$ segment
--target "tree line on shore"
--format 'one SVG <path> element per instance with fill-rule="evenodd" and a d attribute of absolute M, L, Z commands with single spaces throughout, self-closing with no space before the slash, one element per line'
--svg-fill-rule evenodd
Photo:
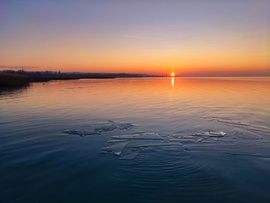
<path fill-rule="evenodd" d="M 94 79 L 102 79 L 121 78 L 142 77 L 161 77 L 161 75 L 156 75 L 138 74 L 116 73 L 91 73 L 69 72 L 64 72 L 40 71 L 34 71 L 36 72 L 31 71 L 17 70 L 19 71 L 11 70 L 5 70 L 0 72 L 0 87 L 17 86 L 24 86 L 28 85 L 32 82 L 46 82 L 52 80 L 62 80 L 83 79 L 91 78 Z"/>

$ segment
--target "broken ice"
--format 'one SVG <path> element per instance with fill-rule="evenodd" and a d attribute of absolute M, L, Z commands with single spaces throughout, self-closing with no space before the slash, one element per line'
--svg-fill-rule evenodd
<path fill-rule="evenodd" d="M 246 129 L 253 131 L 258 131 L 268 133 L 270 132 L 270 128 L 266 126 L 259 125 L 248 123 L 242 121 L 230 119 L 225 118 L 211 117 L 203 117 L 205 120 L 210 121 L 214 121 L 222 123 L 227 125 L 231 125 L 239 127 L 244 127 Z"/>
<path fill-rule="evenodd" d="M 103 149 L 105 151 L 114 153 L 116 155 L 120 156 L 122 152 L 123 149 L 127 146 L 128 142 L 118 142 L 120 143 L 113 144 L 110 146 Z"/>
<path fill-rule="evenodd" d="M 111 123 L 112 124 L 98 126 L 89 130 L 82 130 L 84 131 L 76 130 L 65 130 L 64 133 L 68 134 L 72 134 L 81 136 L 92 135 L 97 135 L 106 132 L 112 131 L 117 129 L 122 130 L 130 130 L 132 129 L 134 125 L 130 123 L 117 123 L 113 121 L 107 121 Z"/>
<path fill-rule="evenodd" d="M 205 143 L 206 140 L 213 141 L 223 137 L 227 134 L 222 131 L 209 130 L 207 131 L 198 132 L 191 134 L 177 134 L 163 135 L 156 132 L 137 132 L 135 133 L 115 135 L 111 136 L 111 140 L 107 140 L 107 147 L 103 147 L 103 151 L 111 153 L 119 157 L 119 159 L 133 159 L 137 157 L 140 153 L 146 149 L 169 148 L 173 150 L 177 150 L 183 145 L 187 145 Z M 101 125 L 102 124 L 97 125 L 93 124 L 90 130 L 66 130 L 65 133 L 77 135 L 81 136 L 92 135 L 100 135 L 100 134 L 116 130 L 131 130 L 134 125 L 130 123 L 119 123 L 112 121 L 108 121 L 108 123 Z"/>
<path fill-rule="evenodd" d="M 116 136 L 112 136 L 112 138 L 119 139 L 137 139 L 152 140 L 162 140 L 162 136 L 161 138 L 157 133 L 139 133 L 135 134 L 123 135 Z"/>
<path fill-rule="evenodd" d="M 208 131 L 204 132 L 192 134 L 192 136 L 201 136 L 216 137 L 223 137 L 227 134 L 225 132 L 221 131 Z"/>
<path fill-rule="evenodd" d="M 64 133 L 69 134 L 78 135 L 84 137 L 82 136 L 91 135 L 97 135 L 100 133 L 89 131 L 85 131 L 71 130 L 65 130 Z"/>
<path fill-rule="evenodd" d="M 166 148 L 170 147 L 175 150 L 182 145 L 193 144 L 199 143 L 207 139 L 223 137 L 227 134 L 225 132 L 221 131 L 208 130 L 203 132 L 191 134 L 192 135 L 161 135 L 157 133 L 153 132 L 146 132 L 129 134 L 113 136 L 111 137 L 112 139 L 106 142 L 110 145 L 102 150 L 110 152 L 116 155 L 121 159 L 132 159 L 136 158 L 143 149 L 150 148 L 154 149 L 159 147 Z"/>

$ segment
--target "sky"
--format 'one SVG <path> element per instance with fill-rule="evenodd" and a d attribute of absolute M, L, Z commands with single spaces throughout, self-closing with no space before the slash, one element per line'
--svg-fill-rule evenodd
<path fill-rule="evenodd" d="M 0 69 L 23 69 L 31 71 L 39 71 L 43 70 L 77 72 L 105 72 L 114 73 L 119 72 L 132 73 L 169 74 L 173 69 L 178 76 L 245 75 L 270 75 L 270 0 L 139 0 L 133 1 L 127 0 L 6 0 L 0 0 Z"/>

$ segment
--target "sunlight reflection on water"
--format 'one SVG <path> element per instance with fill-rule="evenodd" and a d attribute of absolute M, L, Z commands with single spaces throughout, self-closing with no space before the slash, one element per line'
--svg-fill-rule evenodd
<path fill-rule="evenodd" d="M 174 77 L 171 77 L 171 85 L 174 89 L 175 82 L 174 81 Z"/>

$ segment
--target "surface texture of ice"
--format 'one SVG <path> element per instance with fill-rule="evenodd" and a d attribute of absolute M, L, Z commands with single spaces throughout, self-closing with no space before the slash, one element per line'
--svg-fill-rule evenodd
<path fill-rule="evenodd" d="M 90 131 L 86 131 L 72 130 L 65 130 L 64 133 L 69 134 L 77 135 L 81 136 L 92 135 L 97 135 L 101 133 Z"/>
<path fill-rule="evenodd" d="M 102 126 L 95 128 L 95 132 L 99 133 L 111 131 L 115 130 L 117 127 L 116 125 L 112 124 L 113 125 L 103 126 Z"/>
<path fill-rule="evenodd" d="M 192 134 L 192 136 L 204 136 L 208 137 L 206 136 L 211 137 L 222 137 L 226 135 L 226 133 L 221 131 L 208 131 L 204 132 Z"/>
<path fill-rule="evenodd" d="M 148 150 L 166 150 L 164 149 L 176 150 L 182 146 L 187 146 L 203 144 L 219 141 L 218 138 L 222 138 L 227 134 L 223 131 L 209 130 L 195 133 L 191 134 L 160 134 L 156 132 L 135 132 L 128 134 L 120 134 L 122 130 L 130 130 L 135 126 L 130 123 L 118 123 L 110 120 L 106 122 L 108 123 L 91 124 L 91 129 L 83 130 L 67 130 L 63 132 L 67 134 L 72 134 L 81 136 L 92 135 L 100 135 L 104 133 L 109 132 L 116 130 L 120 130 L 121 131 L 117 131 L 118 135 L 112 134 L 111 139 L 107 140 L 107 146 L 103 148 L 103 151 L 111 153 L 118 156 L 120 160 L 121 158 L 126 160 L 135 159 L 139 155 L 141 151 Z"/>
<path fill-rule="evenodd" d="M 113 121 L 109 120 L 109 124 L 102 125 L 98 125 L 96 124 L 94 128 L 92 126 L 91 130 L 65 130 L 64 133 L 69 134 L 77 135 L 81 136 L 92 135 L 96 135 L 107 132 L 112 131 L 117 129 L 122 130 L 130 130 L 132 129 L 134 125 L 130 123 L 117 123 Z"/>
<path fill-rule="evenodd" d="M 133 124 L 129 123 L 118 123 L 120 124 L 116 124 L 117 128 L 123 130 L 129 130 L 133 128 Z"/>
<path fill-rule="evenodd" d="M 163 140 L 161 139 L 163 138 L 156 133 L 139 133 L 135 134 L 122 135 L 116 136 L 112 136 L 112 138 L 117 139 L 137 139 L 152 140 Z"/>
<path fill-rule="evenodd" d="M 226 118 L 210 117 L 202 117 L 206 120 L 210 121 L 214 121 L 229 125 L 231 125 L 245 128 L 246 129 L 253 131 L 259 131 L 268 133 L 270 132 L 270 128 L 266 126 L 254 124 L 249 123 L 242 121 L 231 119 Z"/>
<path fill-rule="evenodd" d="M 128 142 L 118 142 L 120 143 L 116 143 L 109 146 L 103 149 L 104 151 L 111 152 L 118 156 L 120 156 L 122 152 L 122 151 L 128 144 Z"/>
<path fill-rule="evenodd" d="M 129 134 L 111 136 L 112 139 L 106 142 L 110 145 L 103 150 L 110 152 L 120 157 L 118 159 L 133 159 L 137 157 L 140 153 L 142 151 L 149 149 L 155 150 L 158 149 L 167 149 L 176 150 L 181 146 L 194 144 L 194 145 L 202 143 L 206 143 L 208 139 L 214 142 L 218 141 L 218 138 L 223 138 L 226 134 L 225 132 L 221 131 L 208 130 L 203 132 L 191 134 L 191 135 L 176 134 L 168 135 L 161 135 L 155 132 L 145 132 Z"/>

